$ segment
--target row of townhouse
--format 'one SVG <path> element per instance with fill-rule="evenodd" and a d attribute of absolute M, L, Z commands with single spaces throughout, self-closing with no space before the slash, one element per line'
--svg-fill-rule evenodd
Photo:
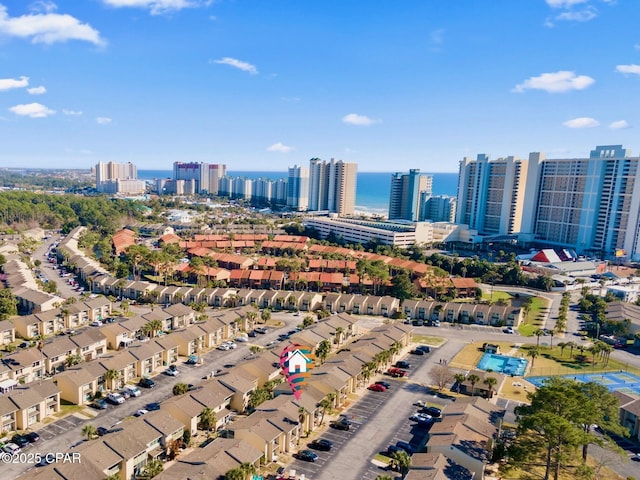
<path fill-rule="evenodd" d="M 440 302 L 423 300 L 405 300 L 402 306 L 402 312 L 414 318 L 429 321 L 442 321 L 456 323 L 463 323 L 467 324 L 472 323 L 499 326 L 511 326 L 516 327 L 522 322 L 522 310 L 518 307 L 468 303 L 448 302 L 444 303 Z"/>
<path fill-rule="evenodd" d="M 60 412 L 60 391 L 52 381 L 35 382 L 27 386 L 9 383 L 5 380 L 0 382 L 0 433 L 4 434 L 20 430 L 26 430 L 51 415 Z"/>
<path fill-rule="evenodd" d="M 197 355 L 235 337 L 240 331 L 252 328 L 253 324 L 245 315 L 250 309 L 241 307 L 220 312 L 214 312 L 214 316 L 186 327 L 161 336 L 140 341 L 133 340 L 137 330 L 127 330 L 126 325 L 132 328 L 136 324 L 140 330 L 146 322 L 142 317 L 130 319 L 124 322 L 108 324 L 100 328 L 100 332 L 105 335 L 107 345 L 117 345 L 125 347 L 118 351 L 111 351 L 93 361 L 79 364 L 60 373 L 54 377 L 61 391 L 62 399 L 78 405 L 88 403 L 96 393 L 119 388 L 125 384 L 163 371 L 167 365 L 175 364 L 181 358 Z M 106 373 L 109 369 L 117 372 L 117 378 L 107 379 Z"/>
<path fill-rule="evenodd" d="M 330 357 L 325 363 L 312 370 L 312 377 L 300 399 L 296 400 L 289 389 L 277 389 L 275 398 L 260 405 L 249 416 L 232 421 L 233 412 L 246 412 L 251 394 L 254 390 L 281 376 L 277 353 L 269 350 L 198 385 L 185 394 L 173 397 L 163 402 L 159 411 L 126 420 L 119 425 L 122 430 L 83 444 L 76 449 L 82 456 L 82 467 L 70 463 L 60 464 L 32 470 L 20 478 L 37 479 L 74 478 L 79 475 L 92 478 L 115 475 L 123 479 L 129 479 L 140 473 L 151 459 L 164 457 L 173 439 L 182 438 L 184 430 L 195 434 L 199 427 L 199 417 L 204 408 L 210 408 L 215 412 L 218 427 L 224 426 L 230 438 L 217 438 L 212 442 L 178 459 L 156 478 L 217 478 L 245 463 L 251 463 L 258 468 L 265 462 L 275 461 L 280 455 L 297 450 L 302 436 L 318 426 L 323 413 L 318 403 L 330 394 L 335 394 L 334 405 L 339 408 L 356 388 L 365 386 L 364 364 L 374 361 L 378 353 L 389 349 L 397 343 L 405 347 L 411 340 L 411 329 L 403 325 L 387 325 L 363 334 L 359 332 L 356 319 L 340 313 L 322 321 L 312 329 L 299 332 L 307 334 L 313 329 L 318 341 L 304 337 L 315 347 L 322 340 L 330 340 L 335 350 L 340 350 L 345 342 L 350 342 L 351 353 L 343 350 Z M 57 377 L 59 389 L 63 377 L 80 374 L 67 371 Z M 88 363 L 75 370 L 87 372 Z M 294 336 L 291 340 L 296 342 L 304 340 Z"/>
<path fill-rule="evenodd" d="M 16 298 L 18 302 L 18 311 L 27 313 L 46 311 L 55 308 L 55 305 L 62 303 L 64 299 L 41 290 L 29 266 L 16 255 L 12 255 L 2 267 L 4 274 L 4 280 L 8 288 L 11 288 L 12 293 Z"/>
<path fill-rule="evenodd" d="M 104 297 L 98 297 L 69 304 L 44 312 L 17 317 L 13 317 L 11 321 L 15 328 L 15 332 L 18 337 L 28 339 L 53 335 L 85 326 L 94 321 L 102 321 L 110 316 L 112 311 L 112 302 Z"/>

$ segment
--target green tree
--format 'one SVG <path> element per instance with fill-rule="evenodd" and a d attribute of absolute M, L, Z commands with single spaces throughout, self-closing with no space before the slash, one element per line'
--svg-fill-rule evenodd
<path fill-rule="evenodd" d="M 537 347 L 539 347 L 540 337 L 541 336 L 542 336 L 545 334 L 545 330 L 543 329 L 536 329 L 533 333 L 537 338 L 536 348 Z"/>
<path fill-rule="evenodd" d="M 86 435 L 87 440 L 90 440 L 97 437 L 98 435 L 97 430 L 95 426 L 91 424 L 86 424 L 82 429 L 82 433 L 85 437 Z"/>
<path fill-rule="evenodd" d="M 18 314 L 18 302 L 17 298 L 13 294 L 10 289 L 7 288 L 0 290 L 0 320 L 5 320 L 9 318 Z"/>
<path fill-rule="evenodd" d="M 493 377 L 487 377 L 483 380 L 483 384 L 487 385 L 488 389 L 487 399 L 488 398 L 492 398 L 493 394 L 493 389 L 497 383 L 497 379 Z"/>
<path fill-rule="evenodd" d="M 331 350 L 331 343 L 330 341 L 325 339 L 325 340 L 321 341 L 316 348 L 316 355 L 322 364 L 323 364 Z"/>
<path fill-rule="evenodd" d="M 148 461 L 148 462 L 143 469 L 142 473 L 142 477 L 146 479 L 151 479 L 163 472 L 164 467 L 161 461 L 156 459 L 153 459 Z"/>
<path fill-rule="evenodd" d="M 411 457 L 408 453 L 403 450 L 392 452 L 391 457 L 391 462 L 394 467 L 401 472 L 402 476 L 406 475 L 411 465 Z"/>
<path fill-rule="evenodd" d="M 329 409 L 333 408 L 335 400 L 337 396 L 336 393 L 333 392 L 328 394 L 320 401 L 318 405 L 322 410 L 320 422 L 321 426 L 322 425 L 326 413 Z"/>
<path fill-rule="evenodd" d="M 390 294 L 394 297 L 399 299 L 401 303 L 405 300 L 412 298 L 416 295 L 416 290 L 415 286 L 411 281 L 407 272 L 403 271 L 398 274 L 393 276 L 391 279 L 391 285 Z"/>
<path fill-rule="evenodd" d="M 244 471 L 239 467 L 230 470 L 225 473 L 224 478 L 226 480 L 246 480 Z"/>
<path fill-rule="evenodd" d="M 182 395 L 183 394 L 189 391 L 189 387 L 188 384 L 182 383 L 176 383 L 173 387 L 172 391 L 174 396 Z"/>
<path fill-rule="evenodd" d="M 113 369 L 109 369 L 105 372 L 104 376 L 106 381 L 107 381 L 108 387 L 110 389 L 115 389 L 117 380 L 120 378 L 120 372 L 117 370 Z"/>
<path fill-rule="evenodd" d="M 152 338 L 156 337 L 157 333 L 162 330 L 163 325 L 161 320 L 157 319 L 153 319 L 146 323 L 142 328 L 143 333 L 148 336 Z"/>
<path fill-rule="evenodd" d="M 66 358 L 65 363 L 67 367 L 71 367 L 77 365 L 82 362 L 82 358 L 81 355 L 77 354 L 68 354 Z"/>
<path fill-rule="evenodd" d="M 472 390 L 472 396 L 476 395 L 475 394 L 475 385 L 479 380 L 480 382 L 480 377 L 475 374 L 471 374 L 466 377 L 466 380 L 471 384 Z"/>
<path fill-rule="evenodd" d="M 466 379 L 466 375 L 462 373 L 458 373 L 454 375 L 454 378 L 456 382 L 458 385 L 458 391 L 460 391 L 462 385 Z"/>
<path fill-rule="evenodd" d="M 527 352 L 527 356 L 531 357 L 531 369 L 533 369 L 535 360 L 539 355 L 541 350 L 537 347 L 531 347 Z"/>
<path fill-rule="evenodd" d="M 217 418 L 214 411 L 211 407 L 205 407 L 198 416 L 199 420 L 199 428 L 205 431 L 210 431 L 215 429 L 217 422 Z"/>

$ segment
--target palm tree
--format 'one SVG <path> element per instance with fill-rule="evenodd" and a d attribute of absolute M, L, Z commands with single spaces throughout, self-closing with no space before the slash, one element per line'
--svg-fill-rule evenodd
<path fill-rule="evenodd" d="M 86 424 L 82 429 L 82 433 L 85 437 L 86 435 L 87 440 L 90 440 L 97 437 L 98 435 L 97 430 L 95 426 L 90 424 Z"/>
<path fill-rule="evenodd" d="M 198 416 L 199 420 L 199 426 L 202 430 L 209 431 L 216 428 L 217 418 L 214 411 L 211 407 L 205 407 Z"/>
<path fill-rule="evenodd" d="M 316 355 L 319 360 L 320 360 L 321 364 L 324 363 L 324 362 L 328 355 L 331 350 L 331 344 L 328 340 L 324 339 L 326 340 L 321 341 L 319 345 L 317 346 L 316 351 Z"/>
<path fill-rule="evenodd" d="M 245 480 L 245 475 L 243 471 L 242 471 L 240 467 L 236 467 L 236 468 L 230 470 L 225 473 L 224 478 L 226 480 Z"/>
<path fill-rule="evenodd" d="M 454 375 L 454 378 L 458 386 L 458 391 L 460 391 L 463 383 L 466 379 L 466 375 L 462 373 L 458 373 Z"/>
<path fill-rule="evenodd" d="M 535 358 L 540 355 L 540 351 L 538 347 L 533 347 L 535 348 L 530 348 L 527 353 L 527 356 L 531 357 L 531 369 L 533 369 L 534 365 Z"/>
<path fill-rule="evenodd" d="M 67 367 L 71 367 L 76 365 L 82 362 L 82 357 L 78 354 L 69 354 L 66 358 L 65 362 Z"/>
<path fill-rule="evenodd" d="M 403 477 L 409 469 L 411 465 L 411 458 L 408 453 L 402 450 L 392 452 L 391 459 L 392 463 L 395 468 L 397 468 L 401 473 Z"/>
<path fill-rule="evenodd" d="M 156 337 L 157 333 L 162 330 L 163 326 L 162 321 L 158 319 L 154 319 L 146 323 L 142 328 L 143 333 L 148 336 L 153 338 Z"/>
<path fill-rule="evenodd" d="M 483 380 L 483 384 L 487 385 L 488 389 L 488 393 L 487 396 L 489 399 L 492 398 L 493 394 L 493 388 L 497 383 L 497 379 L 493 377 L 487 377 Z"/>
<path fill-rule="evenodd" d="M 322 408 L 322 412 L 320 422 L 321 426 L 322 425 L 326 411 L 334 406 L 334 403 L 337 396 L 335 392 L 333 392 L 328 394 L 319 402 L 318 407 Z"/>
<path fill-rule="evenodd" d="M 338 346 L 340 346 L 340 345 L 342 341 L 342 336 L 344 332 L 344 328 L 342 327 L 337 327 L 335 331 L 335 339 Z"/>
<path fill-rule="evenodd" d="M 253 476 L 257 471 L 256 467 L 253 463 L 245 462 L 241 464 L 240 469 L 243 473 L 244 475 L 244 479 L 250 478 L 254 477 Z"/>
<path fill-rule="evenodd" d="M 577 345 L 575 342 L 571 341 L 569 342 L 567 342 L 567 347 L 571 348 L 570 349 L 570 359 L 573 358 L 573 349 L 577 347 Z"/>
<path fill-rule="evenodd" d="M 549 332 L 549 333 L 551 337 L 550 344 L 550 348 L 553 349 L 553 338 L 556 332 L 556 329 L 551 329 Z"/>
<path fill-rule="evenodd" d="M 532 333 L 537 336 L 537 342 L 536 347 L 539 347 L 540 336 L 544 335 L 545 333 L 546 332 L 542 329 L 537 329 Z"/>
<path fill-rule="evenodd" d="M 390 352 L 392 356 L 395 356 L 396 355 L 401 351 L 402 345 L 400 342 L 397 341 L 392 344 L 388 351 Z"/>
<path fill-rule="evenodd" d="M 113 369 L 109 369 L 105 372 L 104 377 L 105 379 L 108 383 L 110 389 L 116 389 L 115 385 L 116 381 L 120 378 L 120 372 L 117 370 Z"/>
<path fill-rule="evenodd" d="M 143 470 L 142 474 L 143 478 L 150 479 L 162 473 L 163 469 L 163 465 L 161 461 L 156 459 L 151 459 L 146 465 Z"/>
<path fill-rule="evenodd" d="M 188 384 L 182 383 L 176 383 L 173 388 L 172 391 L 173 395 L 176 396 L 181 395 L 185 393 L 189 390 L 189 388 Z"/>
<path fill-rule="evenodd" d="M 305 407 L 303 406 L 298 407 L 299 423 L 302 427 L 303 432 L 305 429 L 304 427 L 306 422 L 305 421 L 308 415 L 308 413 Z"/>
<path fill-rule="evenodd" d="M 467 376 L 466 380 L 471 384 L 472 390 L 472 396 L 476 395 L 475 394 L 475 385 L 479 380 L 480 382 L 480 378 L 478 375 L 474 374 L 471 374 Z"/>
<path fill-rule="evenodd" d="M 564 349 L 568 347 L 569 345 L 569 343 L 567 342 L 560 342 L 556 345 L 560 348 L 561 357 L 563 357 L 563 355 Z"/>

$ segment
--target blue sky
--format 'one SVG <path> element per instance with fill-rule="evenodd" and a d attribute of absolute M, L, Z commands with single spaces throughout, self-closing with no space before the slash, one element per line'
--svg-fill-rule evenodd
<path fill-rule="evenodd" d="M 359 171 L 397 171 L 418 168 L 425 172 L 455 172 L 461 158 L 487 152 L 492 158 L 509 155 L 526 158 L 530 151 L 544 151 L 549 158 L 584 157 L 597 145 L 622 144 L 636 154 L 639 149 L 640 34 L 636 26 L 640 6 L 636 0 L 75 0 L 44 1 L 0 0 L 0 167 L 89 168 L 99 161 L 134 162 L 141 169 L 170 169 L 174 161 L 225 163 L 230 170 L 282 171 L 295 164 L 307 165 L 311 157 L 357 162 Z"/>

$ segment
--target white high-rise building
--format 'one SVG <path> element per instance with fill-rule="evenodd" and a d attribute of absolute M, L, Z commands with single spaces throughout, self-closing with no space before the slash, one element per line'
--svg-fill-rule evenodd
<path fill-rule="evenodd" d="M 326 211 L 340 215 L 352 215 L 355 210 L 355 196 L 357 177 L 357 164 L 344 162 L 340 160 L 323 161 L 314 157 L 310 160 L 309 177 L 309 198 L 308 211 Z"/>
<path fill-rule="evenodd" d="M 226 175 L 226 165 L 222 164 L 194 163 L 174 162 L 173 167 L 173 180 L 195 180 L 196 184 L 196 193 L 205 194 L 218 195 L 218 190 L 219 180 Z"/>
<path fill-rule="evenodd" d="M 296 211 L 305 211 L 308 209 L 309 201 L 309 168 L 294 165 L 288 169 L 287 194 L 287 206 Z"/>
<path fill-rule="evenodd" d="M 137 167 L 131 162 L 125 163 L 107 162 L 109 163 L 99 162 L 95 165 L 96 183 L 96 187 L 97 191 L 102 193 L 125 194 L 135 194 L 144 193 L 146 189 L 145 181 L 137 180 Z"/>
<path fill-rule="evenodd" d="M 408 174 L 399 172 L 392 174 L 391 179 L 389 210 L 388 216 L 389 220 L 400 220 L 417 221 L 421 219 L 421 211 L 427 198 L 431 196 L 432 192 L 433 176 L 420 174 L 420 169 L 411 169 Z"/>

